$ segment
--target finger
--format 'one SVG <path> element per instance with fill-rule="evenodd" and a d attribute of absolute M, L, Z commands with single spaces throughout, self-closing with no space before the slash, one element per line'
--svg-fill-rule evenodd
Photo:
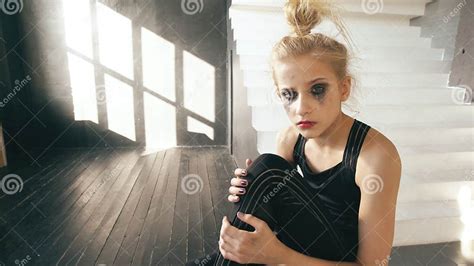
<path fill-rule="evenodd" d="M 234 203 L 239 202 L 240 198 L 239 196 L 235 195 L 229 195 L 228 197 L 228 201 L 232 202 Z"/>
<path fill-rule="evenodd" d="M 221 244 L 223 248 L 227 251 L 234 250 L 235 243 L 235 239 L 234 238 L 224 234 L 221 234 L 219 238 L 219 244 Z"/>
<path fill-rule="evenodd" d="M 224 216 L 222 221 L 221 234 L 222 235 L 226 235 L 231 237 L 235 237 L 239 230 L 230 224 L 230 223 L 226 216 Z"/>
<path fill-rule="evenodd" d="M 235 178 L 232 178 L 230 183 L 232 186 L 243 187 L 247 186 L 248 185 L 248 181 L 246 179 L 242 178 L 238 178 L 234 177 Z"/>
<path fill-rule="evenodd" d="M 250 166 L 250 165 L 253 161 L 251 159 L 247 158 L 246 161 L 246 165 L 247 167 Z"/>
<path fill-rule="evenodd" d="M 242 176 L 246 176 L 247 173 L 246 169 L 238 168 L 237 167 L 234 171 L 234 175 L 238 177 Z"/>
<path fill-rule="evenodd" d="M 225 259 L 231 260 L 237 262 L 238 258 L 230 251 L 232 250 L 228 245 L 228 244 L 222 241 L 219 241 L 219 249 L 222 255 Z"/>
<path fill-rule="evenodd" d="M 237 195 L 241 195 L 245 194 L 246 190 L 245 188 L 238 187 L 233 186 L 229 187 L 229 190 L 228 190 L 230 194 Z"/>
<path fill-rule="evenodd" d="M 246 223 L 251 225 L 252 226 L 256 229 L 256 231 L 263 229 L 263 227 L 266 223 L 262 220 L 250 214 L 246 214 L 239 212 L 238 211 L 237 216 L 238 218 Z"/>

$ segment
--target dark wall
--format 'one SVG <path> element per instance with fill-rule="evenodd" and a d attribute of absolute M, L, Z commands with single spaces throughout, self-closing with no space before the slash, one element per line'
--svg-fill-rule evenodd
<path fill-rule="evenodd" d="M 474 81 L 472 77 L 474 76 L 474 44 L 472 41 L 474 38 L 474 31 L 472 28 L 474 21 L 474 2 L 467 0 L 435 0 L 426 4 L 425 15 L 412 19 L 410 25 L 421 27 L 421 36 L 432 38 L 432 48 L 438 48 L 445 49 L 443 60 L 451 62 L 451 73 L 449 81 L 449 86 L 464 86 L 474 88 Z"/>
<path fill-rule="evenodd" d="M 455 47 L 455 53 L 452 68 L 452 72 L 450 76 L 450 84 L 457 85 L 462 85 L 474 89 L 474 30 L 472 26 L 474 25 L 474 1 L 467 1 L 466 4 L 461 11 L 459 24 L 457 32 Z"/>
<path fill-rule="evenodd" d="M 168 102 L 176 107 L 177 144 L 190 146 L 199 145 L 228 145 L 227 68 L 227 1 L 217 0 L 205 1 L 201 11 L 194 14 L 183 13 L 182 1 L 115 0 L 99 1 L 132 21 L 133 42 L 134 80 L 128 82 L 134 89 L 135 132 L 137 138 L 135 142 L 108 130 L 106 108 L 102 105 L 98 106 L 99 124 L 88 121 L 74 121 L 74 111 L 71 84 L 69 74 L 62 1 L 58 0 L 25 1 L 21 12 L 11 15 L 2 14 L 1 28 L 4 32 L 0 44 L 0 74 L 2 90 L 2 99 L 14 89 L 15 81 L 22 87 L 1 109 L 7 147 L 7 151 L 37 148 L 64 147 L 119 146 L 140 146 L 145 144 L 143 101 L 143 87 L 141 63 L 141 28 L 145 28 L 175 45 L 176 102 Z M 183 50 L 215 67 L 215 121 L 210 121 L 183 107 Z M 214 130 L 214 139 L 208 138 L 205 134 L 189 132 L 187 128 L 187 117 L 191 117 L 209 126 Z M 93 61 L 97 81 L 103 81 L 103 67 L 95 57 Z M 97 19 L 93 17 L 93 33 L 97 34 Z M 97 36 L 93 36 L 94 48 L 97 49 Z M 165 99 L 159 95 L 155 96 L 160 99 Z"/>
<path fill-rule="evenodd" d="M 446 49 L 442 60 L 449 61 L 453 60 L 455 52 L 455 42 L 459 20 L 460 9 L 465 4 L 466 0 L 435 0 L 425 5 L 425 15 L 413 19 L 409 22 L 413 26 L 417 26 L 421 27 L 421 36 L 432 38 L 432 47 L 437 48 Z"/>

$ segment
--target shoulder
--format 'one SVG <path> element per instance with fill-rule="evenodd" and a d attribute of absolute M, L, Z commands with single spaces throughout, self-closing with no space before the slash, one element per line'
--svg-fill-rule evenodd
<path fill-rule="evenodd" d="M 401 167 L 401 161 L 399 153 L 394 143 L 379 131 L 374 128 L 370 128 L 364 140 L 359 156 L 356 167 L 356 183 L 360 186 L 364 177 L 376 174 L 383 179 L 387 178 L 394 179 L 400 179 Z M 393 182 L 398 183 L 398 180 L 392 180 L 387 183 Z"/>
<path fill-rule="evenodd" d="M 401 174 L 401 164 L 398 152 L 394 144 L 385 136 L 372 127 L 368 132 L 363 144 L 358 160 L 356 168 L 356 183 L 360 187 L 361 195 L 359 210 L 359 231 L 360 239 L 357 257 L 361 264 L 369 263 L 389 255 L 393 242 L 394 236 L 396 204 Z"/>
<path fill-rule="evenodd" d="M 298 132 L 293 126 L 290 126 L 283 128 L 279 131 L 278 132 L 276 138 L 276 154 L 282 157 L 292 164 L 295 165 L 295 163 L 293 157 L 294 146 L 295 146 L 299 134 Z"/>

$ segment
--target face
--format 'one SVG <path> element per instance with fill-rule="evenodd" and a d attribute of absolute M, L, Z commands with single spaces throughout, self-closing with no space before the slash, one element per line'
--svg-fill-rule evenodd
<path fill-rule="evenodd" d="M 334 123 L 341 114 L 341 103 L 347 99 L 349 95 L 351 83 L 350 76 L 339 80 L 331 66 L 326 62 L 308 55 L 304 55 L 295 58 L 291 58 L 275 61 L 273 65 L 274 69 L 274 76 L 277 83 L 281 101 L 288 116 L 291 122 L 305 138 L 312 138 L 322 135 L 329 126 Z M 305 120 L 316 122 L 313 126 L 304 128 L 297 125 L 300 120 Z"/>

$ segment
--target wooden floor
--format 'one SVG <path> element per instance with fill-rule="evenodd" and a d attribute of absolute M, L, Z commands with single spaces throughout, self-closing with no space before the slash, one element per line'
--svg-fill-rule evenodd
<path fill-rule="evenodd" d="M 96 264 L 139 265 L 182 265 L 185 261 L 211 253 L 217 249 L 218 231 L 223 215 L 227 215 L 233 205 L 226 200 L 229 181 L 236 164 L 225 148 L 175 148 L 141 157 L 139 150 L 123 149 L 75 150 L 52 151 L 35 165 L 19 163 L 1 171 L 1 177 L 12 172 L 23 180 L 23 190 L 12 195 L 0 194 L 0 264 L 13 265 L 17 262 L 30 262 L 34 265 L 92 265 Z"/>
<path fill-rule="evenodd" d="M 15 188 L 0 192 L 0 266 L 11 265 L 181 265 L 185 262 L 217 250 L 218 233 L 223 215 L 228 215 L 233 205 L 226 200 L 230 178 L 237 165 L 225 148 L 201 148 L 175 148 L 160 152 L 143 155 L 137 149 L 98 149 L 90 150 L 78 149 L 56 150 L 44 154 L 40 151 L 30 153 L 27 158 L 13 158 L 8 168 L 0 168 L 0 178 L 14 173 L 23 183 L 22 190 L 15 193 Z M 393 248 L 391 258 L 381 265 L 421 265 L 473 265 L 462 256 L 459 242 Z M 40 156 L 40 160 L 32 163 L 31 159 Z"/>

